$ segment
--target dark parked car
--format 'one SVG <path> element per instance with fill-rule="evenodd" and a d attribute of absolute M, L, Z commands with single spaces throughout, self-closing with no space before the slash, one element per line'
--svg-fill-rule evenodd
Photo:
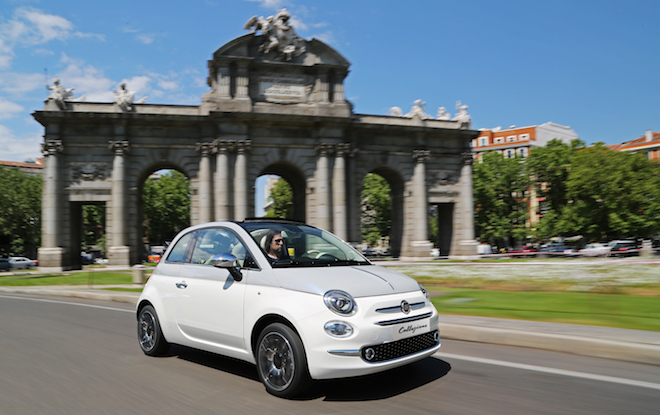
<path fill-rule="evenodd" d="M 0 258 L 0 272 L 7 271 L 9 271 L 11 267 L 10 263 L 8 258 Z"/>
<path fill-rule="evenodd" d="M 573 247 L 564 244 L 558 243 L 552 243 L 544 247 L 540 248 L 538 251 L 539 254 L 544 254 L 550 256 L 561 256 L 574 255 L 576 251 Z"/>
<path fill-rule="evenodd" d="M 633 240 L 617 240 L 609 242 L 610 248 L 609 256 L 616 257 L 620 257 L 639 256 L 639 248 L 637 242 Z"/>
<path fill-rule="evenodd" d="M 534 257 L 538 251 L 537 249 L 532 246 L 517 246 L 506 252 L 513 255 L 510 256 L 515 257 Z"/>

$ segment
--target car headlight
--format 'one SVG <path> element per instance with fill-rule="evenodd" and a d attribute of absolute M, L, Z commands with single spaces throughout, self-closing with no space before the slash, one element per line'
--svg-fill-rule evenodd
<path fill-rule="evenodd" d="M 430 293 L 420 284 L 419 283 L 419 287 L 422 292 L 425 296 L 427 300 L 430 300 Z"/>
<path fill-rule="evenodd" d="M 324 329 L 329 335 L 333 337 L 337 337 L 341 338 L 351 336 L 353 333 L 353 327 L 349 324 L 345 322 L 339 321 L 330 321 L 324 325 Z"/>
<path fill-rule="evenodd" d="M 340 315 L 352 315 L 356 312 L 357 308 L 356 304 L 352 297 L 348 294 L 342 291 L 328 291 L 324 296 L 324 301 L 327 307 L 332 311 Z"/>

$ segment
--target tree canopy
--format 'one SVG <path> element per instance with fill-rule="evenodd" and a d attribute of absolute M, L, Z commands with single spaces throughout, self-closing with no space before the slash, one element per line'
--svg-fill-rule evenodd
<path fill-rule="evenodd" d="M 145 181 L 143 191 L 143 217 L 146 229 L 146 235 L 150 244 L 155 245 L 163 245 L 166 241 L 170 241 L 178 232 L 190 225 L 190 204 L 191 197 L 189 179 L 183 174 L 174 170 L 169 170 L 159 178 L 149 178 Z"/>
<path fill-rule="evenodd" d="M 36 249 L 40 242 L 41 220 L 42 177 L 38 175 L 31 175 L 14 168 L 6 168 L 0 167 L 0 188 L 2 192 L 0 199 L 0 242 L 3 246 L 4 254 L 36 256 Z"/>
<path fill-rule="evenodd" d="M 286 180 L 280 178 L 275 183 L 271 190 L 270 197 L 272 202 L 264 217 L 272 218 L 293 219 L 293 193 L 291 187 Z"/>
<path fill-rule="evenodd" d="M 363 183 L 363 188 L 361 194 L 361 208 L 362 216 L 361 220 L 363 241 L 371 246 L 376 245 L 381 238 L 390 236 L 391 230 L 391 200 L 390 187 L 387 181 L 381 175 L 370 173 L 365 176 Z"/>

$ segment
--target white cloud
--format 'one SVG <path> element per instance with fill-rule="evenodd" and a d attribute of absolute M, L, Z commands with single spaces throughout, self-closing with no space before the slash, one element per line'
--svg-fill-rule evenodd
<path fill-rule="evenodd" d="M 335 43 L 335 39 L 334 35 L 332 31 L 328 31 L 312 36 L 322 41 L 327 44 L 331 45 Z"/>
<path fill-rule="evenodd" d="M 43 139 L 42 133 L 34 132 L 28 133 L 21 137 L 15 136 L 10 129 L 0 124 L 0 160 L 13 161 L 24 161 L 30 158 L 41 157 L 40 146 Z"/>
<path fill-rule="evenodd" d="M 100 40 L 105 40 L 102 35 L 73 31 L 73 24 L 66 19 L 60 16 L 45 13 L 37 9 L 26 7 L 15 9 L 13 19 L 0 23 L 0 68 L 8 68 L 14 56 L 14 48 L 19 45 L 24 46 L 34 46 L 44 44 L 56 40 L 65 40 L 74 37 L 78 37 L 82 38 L 89 37 L 96 38 Z"/>
<path fill-rule="evenodd" d="M 4 73 L 0 72 L 0 89 L 8 93 L 18 95 L 45 87 L 45 82 L 43 74 L 34 74 L 6 72 Z"/>
<path fill-rule="evenodd" d="M 137 35 L 136 38 L 137 39 L 142 43 L 145 44 L 150 44 L 155 41 L 155 37 L 154 35 L 142 34 L 141 35 Z"/>
<path fill-rule="evenodd" d="M 0 97 L 0 119 L 5 119 L 12 118 L 25 109 L 22 106 L 13 102 L 9 101 L 4 98 Z"/>
<path fill-rule="evenodd" d="M 278 9 L 282 7 L 284 5 L 291 3 L 286 0 L 247 0 L 245 1 L 254 2 L 259 2 L 262 7 L 272 9 Z"/>
<path fill-rule="evenodd" d="M 65 69 L 57 74 L 63 86 L 69 88 L 74 87 L 74 97 L 79 97 L 84 94 L 86 97 L 86 101 L 101 102 L 114 102 L 114 94 L 112 90 L 115 85 L 114 81 L 104 76 L 103 72 L 90 65 L 85 64 L 84 61 L 71 58 L 62 53 L 61 61 L 67 65 Z"/>

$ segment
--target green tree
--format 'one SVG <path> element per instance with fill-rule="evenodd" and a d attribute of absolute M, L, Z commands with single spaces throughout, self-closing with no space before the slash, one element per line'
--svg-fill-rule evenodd
<path fill-rule="evenodd" d="M 191 197 L 189 180 L 186 176 L 176 170 L 170 170 L 157 179 L 147 179 L 144 184 L 143 193 L 143 218 L 146 229 L 146 235 L 150 244 L 155 245 L 161 245 L 170 240 L 180 231 L 190 225 L 190 203 Z"/>
<path fill-rule="evenodd" d="M 264 217 L 273 218 L 289 219 L 293 218 L 293 193 L 291 187 L 286 180 L 280 178 L 280 179 L 276 181 L 271 191 L 270 196 L 272 202 Z"/>
<path fill-rule="evenodd" d="M 363 241 L 371 246 L 376 245 L 381 238 L 390 236 L 391 231 L 391 196 L 390 187 L 387 181 L 381 175 L 370 173 L 365 176 L 363 183 L 363 189 L 361 193 L 361 209 L 362 215 L 361 220 Z"/>
<path fill-rule="evenodd" d="M 543 198 L 544 211 L 541 219 L 537 226 L 537 236 L 542 240 L 559 234 L 558 222 L 560 217 L 560 213 L 568 201 L 567 196 L 567 180 L 570 172 L 572 161 L 578 151 L 584 148 L 584 142 L 578 139 L 573 140 L 570 145 L 557 139 L 553 139 L 546 146 L 537 148 L 532 151 L 526 161 L 529 174 L 533 182 L 537 197 Z"/>
<path fill-rule="evenodd" d="M 104 231 L 106 220 L 106 209 L 105 205 L 83 205 L 82 210 L 83 227 L 82 246 L 83 250 L 86 246 L 93 245 L 99 245 L 99 241 L 104 235 Z"/>
<path fill-rule="evenodd" d="M 599 144 L 581 151 L 574 157 L 566 184 L 568 202 L 561 212 L 558 228 L 564 233 L 581 234 L 589 239 L 603 240 L 630 237 L 650 237 L 660 233 L 660 166 L 648 160 L 644 155 L 626 152 L 614 152 L 600 142 Z"/>
<path fill-rule="evenodd" d="M 24 255 L 36 258 L 36 249 L 40 243 L 42 183 L 42 177 L 37 175 L 31 175 L 14 168 L 6 168 L 0 167 L 0 188 L 2 192 L 0 199 L 0 239 L 7 254 Z"/>
<path fill-rule="evenodd" d="M 484 154 L 482 161 L 473 165 L 473 190 L 475 210 L 475 231 L 481 241 L 501 245 L 523 240 L 528 236 L 529 231 L 527 227 L 528 211 L 528 190 L 530 183 L 524 160 L 520 158 L 506 158 L 495 151 Z"/>

